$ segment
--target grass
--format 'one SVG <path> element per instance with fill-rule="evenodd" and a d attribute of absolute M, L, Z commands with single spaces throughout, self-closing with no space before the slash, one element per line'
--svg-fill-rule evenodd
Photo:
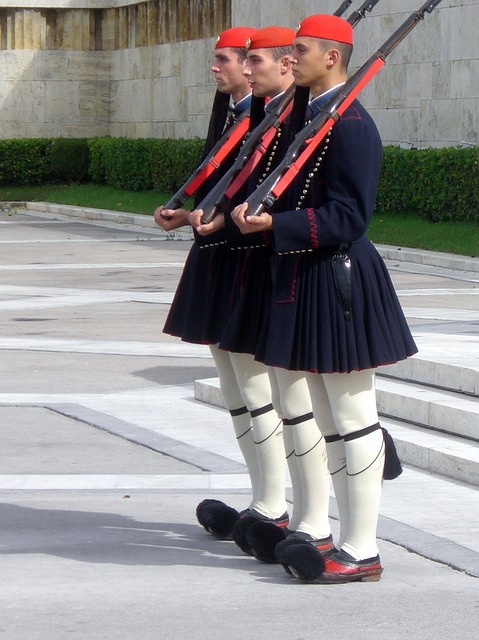
<path fill-rule="evenodd" d="M 126 212 L 152 215 L 155 209 L 168 200 L 168 195 L 152 191 L 140 192 L 126 191 L 106 186 L 87 184 L 74 184 L 72 185 L 51 185 L 8 187 L 0 187 L 0 201 L 35 201 L 74 205 Z"/>
<path fill-rule="evenodd" d="M 467 222 L 441 222 L 435 223 L 410 216 L 382 216 L 376 214 L 372 220 L 368 232 L 368 237 L 374 242 L 378 244 L 416 248 L 449 253 L 473 257 L 479 257 L 479 231 L 477 223 Z"/>
<path fill-rule="evenodd" d="M 479 235 L 477 224 L 462 222 L 446 222 L 434 223 L 411 216 L 383 216 L 377 214 L 373 216 L 368 235 L 374 243 L 424 249 L 474 257 L 479 257 Z M 86 184 L 84 185 L 44 185 L 36 187 L 0 187 L 0 201 L 41 201 L 152 215 L 155 208 L 168 200 L 170 194 L 161 194 L 153 191 L 141 192 L 125 191 L 104 186 Z"/>

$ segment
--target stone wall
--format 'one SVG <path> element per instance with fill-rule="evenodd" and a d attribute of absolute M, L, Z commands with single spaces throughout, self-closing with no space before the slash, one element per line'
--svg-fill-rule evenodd
<path fill-rule="evenodd" d="M 216 35 L 231 24 L 231 0 L 92 0 L 18 0 L 14 2 L 0 2 L 0 137 L 100 136 L 105 135 L 135 137 L 181 137 L 204 136 L 214 91 L 208 67 Z"/>
<path fill-rule="evenodd" d="M 479 39 L 476 34 L 476 26 L 479 21 L 479 0 L 442 0 L 441 4 L 419 24 L 388 58 L 385 67 L 362 94 L 361 100 L 375 118 L 385 144 L 399 144 L 403 146 L 453 146 L 463 144 L 478 144 L 479 119 Z M 357 25 L 351 71 L 358 67 L 386 40 L 408 15 L 419 8 L 425 0 L 381 0 L 370 14 Z M 337 0 L 278 0 L 274 2 L 256 2 L 252 0 L 233 3 L 233 23 L 238 24 L 246 20 L 255 24 L 271 24 L 280 22 L 283 26 L 296 26 L 302 18 L 313 13 L 334 11 L 341 3 Z M 354 2 L 346 14 L 358 7 L 360 3 Z"/>
<path fill-rule="evenodd" d="M 228 26 L 242 24 L 261 26 L 276 24 L 295 27 L 303 17 L 312 13 L 335 11 L 341 0 L 204 0 L 90 0 L 15 0 L 0 3 L 0 137 L 102 135 L 138 137 L 187 137 L 204 136 L 214 89 L 208 69 L 215 35 Z M 439 146 L 478 143 L 479 41 L 475 34 L 475 25 L 479 18 L 479 0 L 443 0 L 438 8 L 421 22 L 388 58 L 386 66 L 365 90 L 361 98 L 378 123 L 384 142 L 406 146 Z M 421 0 L 380 0 L 377 6 L 357 27 L 352 71 L 367 59 L 408 15 L 421 6 Z M 361 0 L 355 0 L 346 15 L 359 6 Z"/>

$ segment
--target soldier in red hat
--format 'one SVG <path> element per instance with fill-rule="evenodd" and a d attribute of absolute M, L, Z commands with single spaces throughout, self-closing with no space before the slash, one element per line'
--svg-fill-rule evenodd
<path fill-rule="evenodd" d="M 164 328 L 165 332 L 187 341 L 210 345 L 218 372 L 223 396 L 232 419 L 236 436 L 247 466 L 252 486 L 252 497 L 248 507 L 242 515 L 254 520 L 273 522 L 279 525 L 288 525 L 285 495 L 285 459 L 281 422 L 272 405 L 272 393 L 266 368 L 249 354 L 241 354 L 233 361 L 225 351 L 218 350 L 215 345 L 219 342 L 231 299 L 230 295 L 244 252 L 230 251 L 224 229 L 215 227 L 212 235 L 203 233 L 203 227 L 200 223 L 201 212 L 186 213 L 195 230 L 195 242 L 189 256 Z M 293 83 L 289 54 L 295 33 L 290 29 L 277 28 L 262 34 L 261 45 L 266 45 L 270 54 L 274 50 L 275 60 L 268 60 L 268 71 L 259 75 L 261 87 L 257 92 L 259 98 L 276 96 Z M 237 54 L 239 39 L 249 37 L 249 47 L 254 49 L 254 33 L 245 33 L 232 28 L 220 36 L 215 51 L 215 60 L 212 69 L 220 91 L 229 93 L 236 99 L 235 107 L 241 102 L 235 91 L 240 63 L 242 81 L 247 83 L 250 91 L 249 74 L 244 74 L 244 66 Z M 233 526 L 240 516 L 238 512 L 217 500 L 204 500 L 197 507 L 197 519 L 208 531 L 220 538 L 229 538 Z M 154 217 L 165 230 L 184 224 L 184 210 L 176 212 L 159 207 Z M 196 200 L 200 202 L 208 184 Z"/>
<path fill-rule="evenodd" d="M 265 366 L 254 360 L 253 351 L 245 348 L 241 340 L 234 339 L 234 348 L 222 349 L 211 347 L 219 374 L 223 396 L 227 399 L 233 389 L 239 389 L 253 426 L 239 440 L 252 437 L 257 461 L 256 477 L 251 474 L 253 489 L 253 498 L 248 509 L 237 515 L 237 521 L 232 528 L 231 537 L 243 551 L 250 553 L 251 549 L 246 540 L 246 532 L 250 525 L 258 521 L 272 523 L 280 527 L 286 526 L 290 520 L 286 511 L 285 490 L 285 456 L 282 425 L 274 406 L 268 373 Z M 264 106 L 263 114 L 254 114 L 258 119 L 274 107 L 283 94 L 293 83 L 289 56 L 295 33 L 292 29 L 272 26 L 257 31 L 247 39 L 247 61 L 243 72 L 253 90 L 254 101 Z M 239 299 L 246 286 L 251 293 L 251 287 L 246 282 L 250 277 L 252 262 L 248 250 L 250 246 L 228 216 L 219 213 L 210 224 L 202 224 L 203 210 L 198 210 L 192 213 L 190 220 L 197 233 L 207 240 L 226 224 L 225 233 L 226 246 L 236 261 L 235 274 L 231 282 L 231 292 L 227 305 L 229 312 L 223 324 L 221 335 L 230 322 Z M 231 508 L 217 501 L 206 500 L 198 506 L 197 513 L 200 524 L 206 521 L 210 530 L 222 530 L 222 521 L 227 522 Z M 270 150 L 250 179 L 250 184 L 256 185 L 260 175 L 271 167 L 282 134 L 278 131 L 277 138 L 272 144 Z M 262 278 L 256 278 L 259 288 Z M 252 337 L 254 330 L 251 326 L 252 333 L 246 332 Z M 241 332 L 245 336 L 244 325 Z"/>
<path fill-rule="evenodd" d="M 228 298 L 235 265 L 232 254 L 225 246 L 223 234 L 216 234 L 215 241 L 206 246 L 201 237 L 195 232 L 195 239 L 188 256 L 163 331 L 190 343 L 214 345 L 218 340 L 217 332 L 222 325 L 222 319 L 225 309 L 220 300 Z M 246 41 L 256 30 L 249 27 L 233 27 L 220 34 L 215 45 L 211 69 L 217 85 L 203 156 L 207 155 L 241 111 L 251 107 L 251 89 L 243 73 L 246 57 Z M 220 362 L 219 372 L 225 402 L 230 414 L 234 430 L 253 485 L 253 496 L 258 485 L 258 465 L 251 427 L 251 417 L 243 401 L 232 370 L 223 371 Z M 162 205 L 155 210 L 155 222 L 167 231 L 189 224 L 190 211 L 184 208 L 167 210 Z M 214 519 L 202 519 L 201 523 L 210 531 L 221 538 L 230 536 L 231 528 L 238 517 L 236 509 L 221 509 L 221 517 Z M 235 156 L 234 150 L 230 155 L 198 191 L 194 202 L 200 202 L 214 180 L 218 180 L 229 167 Z M 211 289 L 215 289 L 217 305 L 212 310 L 209 303 Z"/>
<path fill-rule="evenodd" d="M 334 549 L 320 550 L 318 546 L 290 537 L 276 546 L 276 553 L 279 560 L 292 575 L 312 584 L 379 580 L 382 572 L 376 537 L 387 438 L 378 421 L 374 377 L 376 367 L 401 360 L 415 353 L 416 349 L 385 265 L 366 235 L 376 198 L 383 146 L 374 122 L 358 101 L 354 101 L 300 172 L 280 206 L 256 216 L 248 216 L 247 204 L 238 205 L 231 214 L 243 233 L 269 232 L 275 255 L 272 291 L 268 314 L 256 352 L 256 359 L 276 369 L 282 396 L 298 371 L 304 372 L 308 382 L 315 416 L 326 442 L 328 462 L 340 514 L 340 535 Z M 350 24 L 334 15 L 314 15 L 304 20 L 298 30 L 292 53 L 293 74 L 297 85 L 311 88 L 310 110 L 313 116 L 347 79 L 347 69 L 353 45 L 353 34 Z M 308 469 L 303 469 L 305 483 L 308 478 Z"/>
<path fill-rule="evenodd" d="M 287 530 L 272 526 L 271 521 L 255 522 L 252 517 L 242 517 L 232 530 L 232 537 L 241 549 L 262 561 L 275 562 L 274 548 L 279 541 L 285 538 L 286 531 L 294 531 L 297 538 L 314 542 L 323 549 L 333 547 L 328 516 L 329 508 L 329 475 L 327 467 L 325 442 L 314 419 L 307 382 L 303 372 L 297 372 L 293 381 L 291 373 L 287 391 L 280 397 L 276 392 L 273 404 L 283 420 L 282 428 L 286 455 L 293 489 L 293 512 Z M 236 275 L 232 289 L 230 308 L 219 346 L 224 355 L 247 380 L 258 365 L 253 360 L 262 327 L 265 310 L 263 303 L 268 300 L 271 285 L 270 266 L 272 251 L 268 234 L 261 233 L 248 235 L 241 234 L 229 215 L 225 216 L 227 244 L 239 254 Z M 293 86 L 289 54 L 291 49 L 283 45 L 294 42 L 295 30 L 279 27 L 267 27 L 256 32 L 249 40 L 245 73 L 253 89 L 254 96 L 271 98 L 264 109 L 272 111 L 286 90 Z M 277 125 L 276 136 L 260 164 L 249 178 L 247 192 L 253 191 L 277 164 L 286 150 L 291 126 Z M 205 235 L 222 223 L 224 218 L 218 216 L 211 224 L 198 226 L 198 232 Z M 274 371 L 270 367 L 268 371 L 273 389 L 278 389 Z M 269 456 L 261 462 L 272 470 L 273 457 Z M 255 439 L 261 442 L 267 433 L 258 430 Z M 310 474 L 298 473 L 299 468 L 312 470 Z"/>

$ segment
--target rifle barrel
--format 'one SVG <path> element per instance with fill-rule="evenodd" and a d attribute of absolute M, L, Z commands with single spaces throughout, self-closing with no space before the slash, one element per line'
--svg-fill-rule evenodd
<path fill-rule="evenodd" d="M 353 0 L 344 0 L 338 8 L 333 14 L 334 16 L 338 16 L 339 17 L 343 15 L 347 8 L 351 5 Z"/>
<path fill-rule="evenodd" d="M 361 6 L 348 17 L 348 21 L 353 27 L 365 16 L 366 12 L 370 12 L 379 1 L 380 0 L 366 0 Z"/>
<path fill-rule="evenodd" d="M 389 55 L 421 20 L 424 19 L 426 13 L 431 13 L 442 0 L 429 0 L 416 11 L 411 14 L 380 48 L 382 57 L 385 58 Z"/>

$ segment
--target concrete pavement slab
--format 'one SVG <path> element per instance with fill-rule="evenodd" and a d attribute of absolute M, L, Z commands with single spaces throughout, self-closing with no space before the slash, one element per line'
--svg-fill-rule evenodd
<path fill-rule="evenodd" d="M 2 575 L 0 590 L 0 636 L 10 640 L 64 640 L 69 637 L 124 640 L 159 637 L 238 640 L 251 635 L 283 635 L 294 640 L 312 640 L 320 637 L 399 640 L 414 637 L 424 640 L 453 637 L 476 638 L 478 621 L 479 532 L 477 488 L 407 467 L 397 482 L 385 483 L 379 530 L 384 575 L 379 583 L 329 586 L 300 585 L 278 565 L 264 565 L 241 553 L 232 543 L 215 541 L 196 523 L 195 506 L 204 497 L 217 497 L 242 510 L 249 500 L 249 483 L 227 414 L 222 408 L 194 401 L 193 381 L 216 375 L 207 348 L 182 343 L 160 333 L 189 246 L 129 221 L 126 225 L 56 220 L 37 212 L 35 219 L 26 214 L 0 215 L 0 548 Z M 446 323 L 444 310 L 475 311 L 474 277 L 433 273 L 421 264 L 421 272 L 391 269 L 398 290 L 418 289 L 410 310 L 429 309 L 431 318 L 409 316 L 415 329 L 428 336 L 431 350 L 436 326 L 454 351 L 454 335 L 472 335 L 474 322 L 467 315 Z M 337 534 L 336 505 L 331 496 L 332 528 Z"/>
<path fill-rule="evenodd" d="M 2 496 L 2 521 L 8 523 L 9 543 L 2 548 L 2 583 L 0 633 L 9 640 L 55 640 L 70 637 L 123 640 L 169 638 L 181 639 L 216 640 L 279 636 L 307 640 L 319 637 L 354 638 L 365 640 L 420 638 L 424 640 L 453 637 L 471 640 L 477 637 L 477 580 L 386 542 L 380 544 L 381 557 L 386 568 L 380 583 L 327 586 L 297 584 L 278 565 L 264 565 L 241 553 L 233 543 L 216 541 L 191 521 L 198 494 L 135 491 L 127 498 L 116 492 L 35 492 L 7 493 Z M 227 495 L 228 502 L 240 506 L 243 496 Z"/>

